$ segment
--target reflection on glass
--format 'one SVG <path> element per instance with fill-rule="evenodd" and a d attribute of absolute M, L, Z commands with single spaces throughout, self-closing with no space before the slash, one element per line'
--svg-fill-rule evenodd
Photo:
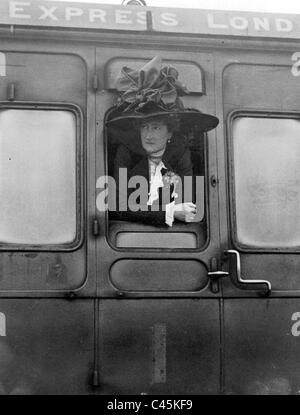
<path fill-rule="evenodd" d="M 241 117 L 235 120 L 233 126 L 235 197 L 236 201 L 236 225 L 238 241 L 244 245 L 260 247 L 285 247 L 289 248 L 300 246 L 300 121 L 293 119 Z"/>
<path fill-rule="evenodd" d="M 76 230 L 76 123 L 75 116 L 69 111 L 9 109 L 0 111 L 0 242 L 5 243 L 34 244 L 59 244 L 74 241 Z"/>

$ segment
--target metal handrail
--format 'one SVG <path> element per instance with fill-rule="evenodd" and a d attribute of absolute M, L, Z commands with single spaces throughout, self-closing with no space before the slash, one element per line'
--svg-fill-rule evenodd
<path fill-rule="evenodd" d="M 236 261 L 236 271 L 237 281 L 242 284 L 248 284 L 246 285 L 253 284 L 263 284 L 267 286 L 267 293 L 268 295 L 271 291 L 271 284 L 269 281 L 265 280 L 243 279 L 241 273 L 241 266 L 240 255 L 238 251 L 230 249 L 231 250 L 226 250 L 225 253 L 226 255 L 231 254 L 235 255 Z"/>

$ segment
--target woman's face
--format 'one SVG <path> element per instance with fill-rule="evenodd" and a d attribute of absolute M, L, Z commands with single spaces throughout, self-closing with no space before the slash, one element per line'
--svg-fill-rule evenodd
<path fill-rule="evenodd" d="M 140 130 L 141 142 L 144 149 L 148 155 L 154 154 L 166 148 L 167 142 L 171 137 L 172 133 L 168 131 L 168 127 L 163 121 L 159 120 L 145 120 L 140 126 Z"/>

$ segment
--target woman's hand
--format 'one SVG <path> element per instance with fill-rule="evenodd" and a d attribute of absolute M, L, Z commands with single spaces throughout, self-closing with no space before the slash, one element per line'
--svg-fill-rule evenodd
<path fill-rule="evenodd" d="M 185 222 L 193 222 L 195 218 L 196 214 L 196 205 L 191 202 L 185 202 L 187 203 L 183 203 L 175 205 L 174 216 L 177 220 Z"/>

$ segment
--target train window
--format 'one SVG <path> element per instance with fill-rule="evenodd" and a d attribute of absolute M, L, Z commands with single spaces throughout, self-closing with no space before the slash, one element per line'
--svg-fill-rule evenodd
<path fill-rule="evenodd" d="M 180 135 L 180 139 L 184 141 L 185 145 L 190 151 L 193 172 L 191 190 L 192 197 L 197 206 L 197 220 L 193 223 L 187 223 L 175 221 L 172 227 L 164 226 L 154 226 L 149 224 L 145 221 L 141 222 L 126 220 L 120 220 L 120 215 L 111 208 L 109 214 L 109 238 L 112 244 L 119 248 L 152 248 L 195 249 L 200 248 L 205 245 L 207 238 L 207 231 L 205 193 L 206 147 L 206 134 L 195 129 Z M 110 177 L 115 177 L 114 166 L 116 156 L 120 143 L 115 137 L 108 135 L 107 140 L 108 166 L 108 173 Z M 139 155 L 136 154 L 133 163 L 139 163 Z M 114 194 L 115 189 L 113 187 L 111 194 Z"/>
<path fill-rule="evenodd" d="M 300 205 L 300 119 L 292 118 L 257 116 L 239 116 L 234 118 L 232 128 L 233 146 L 234 182 L 235 213 L 235 237 L 238 244 L 245 247 L 254 247 L 263 249 L 279 247 L 292 249 L 300 246 L 300 223 L 299 219 Z"/>
<path fill-rule="evenodd" d="M 49 110 L 14 108 L 0 109 L 0 202 L 1 209 L 0 226 L 0 243 L 37 245 L 50 244 L 65 244 L 74 241 L 76 233 L 76 117 L 71 111 L 61 110 Z"/>

